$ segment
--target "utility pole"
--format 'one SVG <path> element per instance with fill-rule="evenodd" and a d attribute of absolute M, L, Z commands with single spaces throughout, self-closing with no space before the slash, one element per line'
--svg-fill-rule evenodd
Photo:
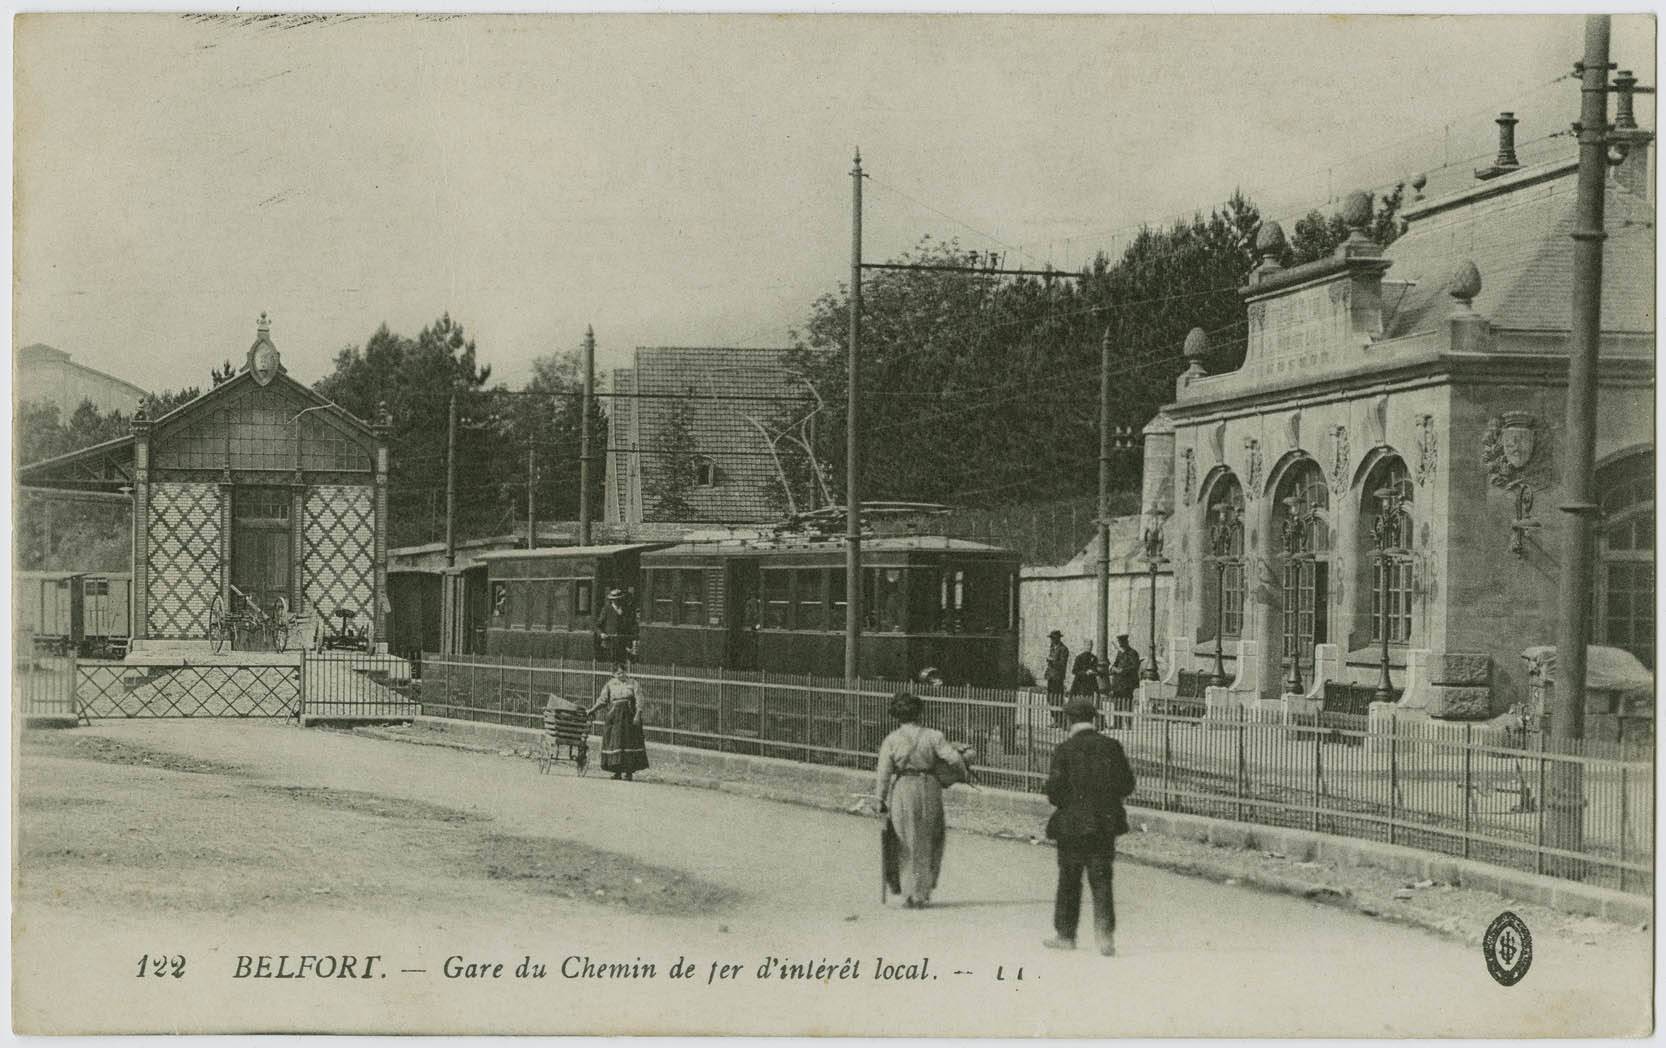
<path fill-rule="evenodd" d="M 1584 59 L 1576 68 L 1581 78 L 1581 112 L 1576 129 L 1579 146 L 1575 227 L 1573 231 L 1573 282 L 1566 420 L 1569 447 L 1564 466 L 1564 504 L 1559 508 L 1568 515 L 1563 544 L 1556 685 L 1550 731 L 1559 751 L 1568 753 L 1583 736 L 1593 566 L 1592 531 L 1598 508 L 1593 499 L 1597 359 L 1601 332 L 1601 293 L 1605 187 L 1608 165 L 1607 107 L 1610 16 L 1592 15 L 1586 17 Z M 1582 767 L 1574 761 L 1551 761 L 1546 788 L 1546 845 L 1575 852 L 1582 850 L 1584 812 Z"/>
<path fill-rule="evenodd" d="M 1099 413 L 1100 443 L 1098 481 L 1098 533 L 1099 553 L 1097 569 L 1097 593 L 1096 636 L 1099 656 L 1102 660 L 1109 658 L 1109 534 L 1112 439 L 1111 421 L 1112 359 L 1112 329 L 1107 325 L 1102 340 L 1101 379 Z"/>
<path fill-rule="evenodd" d="M 859 420 L 858 377 L 858 354 L 862 297 L 862 173 L 859 149 L 855 153 L 851 174 L 853 195 L 851 269 L 849 301 L 849 341 L 848 350 L 846 442 L 846 607 L 844 675 L 847 683 L 859 679 L 858 655 L 860 635 L 862 580 L 861 576 L 858 424 Z"/>
<path fill-rule="evenodd" d="M 583 348 L 583 374 L 580 439 L 580 472 L 579 527 L 578 542 L 581 547 L 591 546 L 590 464 L 591 422 L 592 402 L 594 398 L 594 335 L 592 326 L 587 325 Z"/>
<path fill-rule="evenodd" d="M 527 507 L 527 549 L 532 550 L 535 545 L 535 500 L 534 490 L 535 468 L 534 445 L 529 442 L 527 453 L 527 489 L 526 493 Z"/>
<path fill-rule="evenodd" d="M 449 397 L 446 467 L 446 511 L 445 534 L 445 558 L 447 567 L 455 567 L 456 557 L 455 526 L 455 463 L 458 411 L 456 391 L 454 387 Z"/>

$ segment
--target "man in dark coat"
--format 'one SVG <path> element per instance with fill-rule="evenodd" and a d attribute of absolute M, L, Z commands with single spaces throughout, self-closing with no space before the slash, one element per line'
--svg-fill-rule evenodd
<path fill-rule="evenodd" d="M 1048 798 L 1057 809 L 1047 824 L 1046 835 L 1057 842 L 1058 881 L 1054 917 L 1055 937 L 1044 941 L 1045 946 L 1056 949 L 1075 949 L 1084 872 L 1093 897 L 1095 930 L 1101 955 L 1114 956 L 1115 914 L 1113 896 L 1113 870 L 1116 837 L 1129 831 L 1123 800 L 1134 791 L 1135 778 L 1119 742 L 1092 729 L 1097 710 L 1091 701 L 1078 698 L 1066 705 L 1065 714 L 1071 725 L 1069 738 L 1055 749 L 1046 788 Z"/>
<path fill-rule="evenodd" d="M 1091 640 L 1076 657 L 1071 668 L 1072 678 L 1069 691 L 1070 696 L 1095 696 L 1098 692 L 1099 661 L 1094 652 Z"/>
<path fill-rule="evenodd" d="M 1070 655 L 1068 647 L 1062 642 L 1062 631 L 1054 630 L 1049 635 L 1050 641 L 1044 674 L 1048 696 L 1063 696 L 1065 692 L 1065 681 L 1069 664 Z"/>
<path fill-rule="evenodd" d="M 608 658 L 615 664 L 625 664 L 629 659 L 629 646 L 630 642 L 628 616 L 624 601 L 625 593 L 622 589 L 612 588 L 607 595 L 607 602 L 596 617 L 596 630 Z"/>
<path fill-rule="evenodd" d="M 1119 713 L 1126 713 L 1132 710 L 1134 693 L 1138 686 L 1141 663 L 1140 655 L 1130 647 L 1128 635 L 1124 634 L 1116 637 L 1118 650 L 1110 664 L 1108 686 L 1111 707 Z M 1128 718 L 1118 716 L 1116 720 L 1117 727 L 1124 727 Z"/>

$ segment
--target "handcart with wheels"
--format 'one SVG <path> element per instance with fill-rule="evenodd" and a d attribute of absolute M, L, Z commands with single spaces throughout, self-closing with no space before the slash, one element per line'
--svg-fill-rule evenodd
<path fill-rule="evenodd" d="M 544 732 L 538 757 L 538 766 L 541 774 L 547 774 L 552 764 L 563 759 L 571 759 L 580 777 L 586 773 L 588 760 L 589 711 L 583 706 L 552 695 L 543 712 Z"/>

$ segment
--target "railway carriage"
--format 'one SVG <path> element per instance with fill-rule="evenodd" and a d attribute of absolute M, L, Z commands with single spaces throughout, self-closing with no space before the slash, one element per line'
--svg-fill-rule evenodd
<path fill-rule="evenodd" d="M 611 588 L 627 591 L 638 589 L 639 560 L 644 551 L 659 548 L 654 544 L 626 544 L 622 545 L 496 551 L 479 554 L 477 559 L 486 565 L 485 635 L 487 653 L 518 657 L 587 659 L 598 658 L 593 639 L 596 619 Z"/>
<path fill-rule="evenodd" d="M 44 653 L 78 654 L 84 657 L 120 657 L 126 653 L 130 638 L 131 574 L 63 571 L 22 571 L 14 574 L 14 603 L 17 632 L 31 638 L 35 649 Z"/>
<path fill-rule="evenodd" d="M 655 551 L 642 557 L 641 646 L 645 662 L 835 677 L 844 675 L 845 550 L 841 541 L 813 540 L 764 544 L 689 543 Z M 873 538 L 863 543 L 862 628 L 857 661 L 863 677 L 903 681 L 932 666 L 951 684 L 1004 685 L 1014 683 L 1018 672 L 1016 631 L 1018 560 L 1010 551 L 962 540 L 922 537 Z"/>

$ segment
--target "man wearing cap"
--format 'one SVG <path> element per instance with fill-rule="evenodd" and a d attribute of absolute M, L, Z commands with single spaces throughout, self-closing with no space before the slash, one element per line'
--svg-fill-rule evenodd
<path fill-rule="evenodd" d="M 1076 697 L 1064 707 L 1071 734 L 1054 752 L 1045 792 L 1056 809 L 1046 827 L 1047 837 L 1057 842 L 1058 879 L 1054 915 L 1055 937 L 1043 941 L 1051 949 L 1074 949 L 1081 908 L 1082 879 L 1085 874 L 1093 899 L 1095 936 L 1102 956 L 1114 956 L 1115 910 L 1113 896 L 1113 870 L 1116 837 L 1129 831 L 1123 800 L 1134 791 L 1135 778 L 1119 742 L 1092 729 L 1097 711 L 1092 701 Z"/>
<path fill-rule="evenodd" d="M 1118 650 L 1110 664 L 1108 686 L 1111 708 L 1120 714 L 1130 712 L 1133 707 L 1133 695 L 1138 685 L 1141 657 L 1130 647 L 1128 634 L 1119 634 L 1116 639 Z M 1123 727 L 1127 718 L 1118 715 L 1116 721 L 1117 727 Z"/>
<path fill-rule="evenodd" d="M 1044 676 L 1046 682 L 1048 695 L 1062 698 L 1065 693 L 1065 681 L 1069 664 L 1070 651 L 1062 640 L 1062 631 L 1054 630 L 1049 633 L 1050 644 L 1047 655 Z"/>

